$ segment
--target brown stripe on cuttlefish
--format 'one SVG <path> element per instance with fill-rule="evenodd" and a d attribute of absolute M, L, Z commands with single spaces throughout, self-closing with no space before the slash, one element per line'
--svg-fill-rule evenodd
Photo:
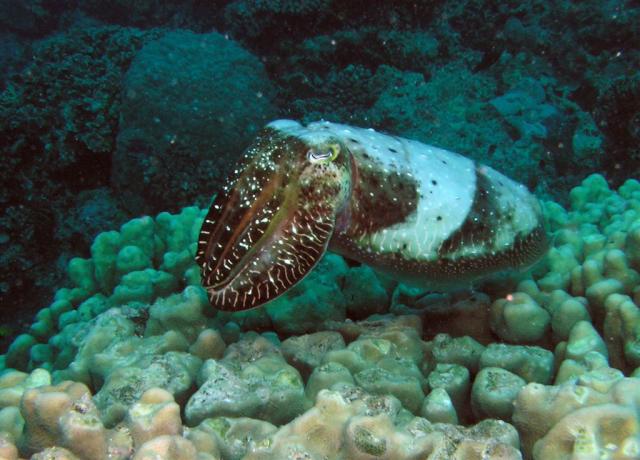
<path fill-rule="evenodd" d="M 439 257 L 453 256 L 464 247 L 478 245 L 488 248 L 494 247 L 495 229 L 500 227 L 503 217 L 493 185 L 487 176 L 476 166 L 475 170 L 476 186 L 474 197 L 470 210 L 461 226 L 442 243 L 438 251 Z"/>
<path fill-rule="evenodd" d="M 417 180 L 408 172 L 401 169 L 387 169 L 364 151 L 353 151 L 352 174 L 352 182 L 353 186 L 347 212 L 349 213 L 349 226 L 342 231 L 349 237 L 358 239 L 374 233 L 380 230 L 406 221 L 409 216 L 416 212 L 419 198 L 419 185 Z"/>

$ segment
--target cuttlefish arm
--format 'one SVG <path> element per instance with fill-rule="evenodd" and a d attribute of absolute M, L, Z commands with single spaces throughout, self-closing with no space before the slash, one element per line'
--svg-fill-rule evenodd
<path fill-rule="evenodd" d="M 201 228 L 195 261 L 201 266 L 202 284 L 208 293 L 211 304 L 218 309 L 234 311 L 257 307 L 281 295 L 307 275 L 325 253 L 335 227 L 336 216 L 348 198 L 350 185 L 349 158 L 347 152 L 337 139 L 323 133 L 305 134 L 302 130 L 296 133 L 297 124 L 283 120 L 267 126 L 248 149 L 235 176 L 214 200 Z"/>
<path fill-rule="evenodd" d="M 202 282 L 214 308 L 234 311 L 257 307 L 281 295 L 304 278 L 317 263 L 328 248 L 411 284 L 438 289 L 464 284 L 500 271 L 522 268 L 532 264 L 547 251 L 547 239 L 538 202 L 525 188 L 494 170 L 454 153 L 418 142 L 339 124 L 319 122 L 304 126 L 294 121 L 279 120 L 269 124 L 248 149 L 234 176 L 214 201 L 202 226 L 196 256 L 202 275 Z"/>

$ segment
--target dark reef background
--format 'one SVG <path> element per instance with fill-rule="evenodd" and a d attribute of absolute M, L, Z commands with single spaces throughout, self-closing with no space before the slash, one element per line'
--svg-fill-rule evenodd
<path fill-rule="evenodd" d="M 602 172 L 614 187 L 627 178 L 640 176 L 640 2 L 634 0 L 540 1 L 461 1 L 255 0 L 137 0 L 0 0 L 0 150 L 2 154 L 0 201 L 0 307 L 2 348 L 49 302 L 71 256 L 88 256 L 91 242 L 100 231 L 115 228 L 136 215 L 176 210 L 192 203 L 205 206 L 256 131 L 271 118 L 324 119 L 379 129 L 454 150 L 490 165 L 526 184 L 540 196 L 565 202 L 568 190 L 591 172 Z"/>

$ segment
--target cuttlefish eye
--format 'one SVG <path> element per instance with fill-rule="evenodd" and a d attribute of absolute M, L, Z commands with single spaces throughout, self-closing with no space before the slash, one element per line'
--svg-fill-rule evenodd
<path fill-rule="evenodd" d="M 332 144 L 326 147 L 318 148 L 312 148 L 307 151 L 307 157 L 309 161 L 313 163 L 320 162 L 324 162 L 333 161 L 339 154 L 340 150 L 338 144 Z"/>

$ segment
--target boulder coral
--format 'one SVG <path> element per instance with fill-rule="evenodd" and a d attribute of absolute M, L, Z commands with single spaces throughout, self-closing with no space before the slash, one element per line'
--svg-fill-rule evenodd
<path fill-rule="evenodd" d="M 185 30 L 176 30 L 148 43 L 137 53 L 124 77 L 122 88 L 119 129 L 112 167 L 112 183 L 131 211 L 137 214 L 157 211 L 166 199 L 166 189 L 172 190 L 175 203 L 192 203 L 203 191 L 220 189 L 231 168 L 258 129 L 277 114 L 272 99 L 275 91 L 268 79 L 262 62 L 231 39 L 217 32 L 198 34 Z"/>
<path fill-rule="evenodd" d="M 335 391 L 323 390 L 317 397 L 315 406 L 299 418 L 279 429 L 271 438 L 271 442 L 258 446 L 244 458 L 248 460 L 257 460 L 279 458 L 332 458 L 369 459 L 466 458 L 474 452 L 506 459 L 519 459 L 517 435 L 514 429 L 506 423 L 487 421 L 466 429 L 446 424 L 433 424 L 422 418 L 403 415 L 398 399 L 388 396 L 370 396 L 355 387 L 347 385 Z"/>
<path fill-rule="evenodd" d="M 107 458 L 107 440 L 106 431 L 100 420 L 96 407 L 92 401 L 89 389 L 81 383 L 66 381 L 54 386 L 43 386 L 26 390 L 22 397 L 20 404 L 20 410 L 25 422 L 24 431 L 20 440 L 21 450 L 28 453 L 34 453 L 48 447 L 58 446 L 66 448 L 73 452 L 76 456 L 87 458 L 93 457 L 99 460 Z"/>
<path fill-rule="evenodd" d="M 516 397 L 513 422 L 521 434 L 521 441 L 525 454 L 541 459 L 567 459 L 574 455 L 592 455 L 605 449 L 617 458 L 634 458 L 640 451 L 640 427 L 637 414 L 640 401 L 640 379 L 627 378 L 614 374 L 596 371 L 558 386 L 548 386 L 532 383 L 527 385 Z"/>

